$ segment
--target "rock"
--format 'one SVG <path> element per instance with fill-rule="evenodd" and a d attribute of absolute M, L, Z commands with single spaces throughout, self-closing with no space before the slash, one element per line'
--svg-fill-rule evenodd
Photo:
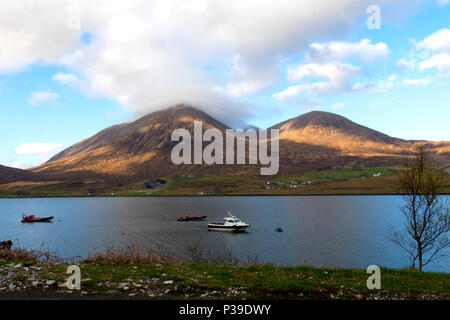
<path fill-rule="evenodd" d="M 163 282 L 165 283 L 163 284 L 172 284 L 173 282 L 173 280 L 168 280 Z"/>
<path fill-rule="evenodd" d="M 58 287 L 61 288 L 66 288 L 67 287 L 67 283 L 66 282 L 64 283 L 58 284 Z"/>
<path fill-rule="evenodd" d="M 158 178 L 154 179 L 152 179 L 146 182 L 144 187 L 150 189 L 155 188 L 166 184 L 166 180 Z"/>
<path fill-rule="evenodd" d="M 46 285 L 51 286 L 55 284 L 57 282 L 54 280 L 47 280 L 46 283 Z"/>
<path fill-rule="evenodd" d="M 30 284 L 35 287 L 41 284 L 40 283 L 39 281 L 38 281 L 34 281 Z"/>
<path fill-rule="evenodd" d="M 11 284 L 7 287 L 11 290 L 14 290 L 16 287 L 16 285 L 12 284 Z"/>
<path fill-rule="evenodd" d="M 108 290 L 105 294 L 109 295 L 113 295 L 121 293 L 117 290 Z"/>

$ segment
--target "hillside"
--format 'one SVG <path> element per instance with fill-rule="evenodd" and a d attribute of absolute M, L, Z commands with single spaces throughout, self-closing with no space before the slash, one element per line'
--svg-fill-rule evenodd
<path fill-rule="evenodd" d="M 16 181 L 37 181 L 42 179 L 41 175 L 35 173 L 30 171 L 4 166 L 0 165 L 0 184 L 4 184 Z"/>
<path fill-rule="evenodd" d="M 151 178 L 169 176 L 189 172 L 197 174 L 213 174 L 225 176 L 240 176 L 250 178 L 259 178 L 260 165 L 174 165 L 170 159 L 171 149 L 178 143 L 171 141 L 171 131 L 183 127 L 193 133 L 193 121 L 203 121 L 203 130 L 214 128 L 224 132 L 228 126 L 191 106 L 185 105 L 178 105 L 171 108 L 149 114 L 135 121 L 112 126 L 62 151 L 40 166 L 27 170 L 0 167 L 0 180 L 3 184 L 18 181 L 93 181 L 127 185 Z M 405 154 L 409 153 L 416 144 L 424 142 L 430 150 L 433 160 L 443 165 L 450 163 L 450 142 L 409 141 L 391 137 L 382 133 L 357 124 L 342 116 L 326 112 L 313 111 L 272 126 L 280 131 L 280 166 L 279 175 L 295 174 L 341 166 L 360 167 L 381 166 L 388 167 L 400 164 Z"/>
<path fill-rule="evenodd" d="M 412 151 L 417 144 L 425 144 L 432 155 L 433 160 L 443 164 L 450 162 L 450 142 L 409 141 L 391 137 L 385 134 L 357 124 L 342 116 L 327 112 L 313 111 L 295 118 L 282 122 L 272 127 L 280 130 L 280 167 L 284 168 L 283 173 L 295 173 L 299 164 L 312 170 L 322 168 L 352 164 L 363 165 L 396 165 L 401 163 L 404 156 Z"/>
<path fill-rule="evenodd" d="M 229 170 L 238 170 L 237 166 L 230 168 L 226 166 L 217 167 L 192 165 L 177 166 L 172 163 L 170 156 L 173 147 L 177 142 L 171 142 L 171 134 L 175 129 L 184 128 L 193 134 L 193 121 L 202 121 L 204 130 L 215 128 L 223 132 L 229 127 L 204 113 L 190 106 L 180 105 L 165 110 L 152 113 L 133 122 L 112 126 L 87 139 L 80 142 L 69 148 L 64 150 L 42 165 L 30 170 L 55 178 L 70 179 L 109 179 L 125 182 L 133 181 L 147 177 L 162 176 L 177 172 L 211 172 Z"/>

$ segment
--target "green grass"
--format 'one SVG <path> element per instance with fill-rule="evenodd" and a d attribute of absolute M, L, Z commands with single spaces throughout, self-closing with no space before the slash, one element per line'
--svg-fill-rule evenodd
<path fill-rule="evenodd" d="M 381 173 L 383 176 L 395 174 L 396 170 L 392 168 L 381 167 L 359 168 L 342 167 L 338 167 L 334 169 L 314 171 L 302 174 L 282 176 L 269 180 L 274 182 L 287 181 L 289 182 L 294 181 L 298 181 L 299 183 L 307 181 L 311 181 L 312 183 L 334 181 L 345 181 L 350 179 L 365 178 L 369 178 L 373 177 L 377 173 Z"/>
<path fill-rule="evenodd" d="M 112 187 L 110 183 L 101 181 L 67 182 L 31 187 L 27 189 L 18 187 L 11 189 L 0 189 L 0 197 L 43 197 L 52 196 L 56 197 L 99 196 L 157 196 L 180 195 L 286 195 L 309 194 L 396 194 L 396 168 L 386 167 L 335 167 L 337 168 L 270 177 L 234 175 L 206 174 L 198 174 L 188 177 L 178 174 L 162 178 L 166 180 L 168 184 L 152 189 L 146 189 L 144 185 L 148 179 L 127 185 L 118 184 Z M 447 175 L 444 184 L 443 193 L 450 193 L 450 175 Z M 298 183 L 297 187 L 290 187 L 293 181 Z M 273 182 L 272 186 L 268 189 L 267 181 Z M 381 173 L 380 177 L 374 177 L 374 173 Z"/>
<path fill-rule="evenodd" d="M 240 289 L 246 291 L 245 297 L 252 299 L 290 299 L 294 298 L 321 299 L 357 299 L 366 298 L 375 292 L 382 294 L 388 297 L 399 295 L 403 298 L 412 299 L 419 299 L 422 294 L 434 294 L 446 299 L 450 299 L 450 274 L 440 273 L 421 272 L 403 269 L 381 269 L 381 290 L 367 290 L 366 281 L 369 275 L 363 270 L 353 269 L 319 268 L 305 266 L 285 267 L 266 265 L 235 266 L 229 265 L 214 265 L 202 263 L 149 265 L 150 264 L 124 265 L 116 265 L 108 263 L 82 263 L 80 266 L 83 279 L 91 279 L 82 283 L 82 290 L 89 291 L 95 291 L 101 294 L 111 289 L 120 290 L 119 283 L 124 282 L 136 282 L 148 279 L 158 279 L 151 284 L 152 290 L 165 290 L 170 289 L 173 295 L 181 295 L 187 292 L 200 294 L 204 292 L 216 291 L 220 293 L 228 292 L 230 288 Z M 58 281 L 65 279 L 66 264 L 42 264 L 42 276 L 47 279 L 49 273 Z M 173 280 L 172 285 L 164 284 L 164 280 Z M 110 282 L 106 286 L 99 283 Z M 18 277 L 18 282 L 25 279 Z M 12 263 L 5 261 L 0 264 Z"/>

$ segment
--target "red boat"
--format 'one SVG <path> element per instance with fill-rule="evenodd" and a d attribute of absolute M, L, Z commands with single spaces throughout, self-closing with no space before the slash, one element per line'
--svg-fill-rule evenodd
<path fill-rule="evenodd" d="M 33 215 L 24 215 L 22 218 L 21 222 L 49 222 L 55 217 L 36 217 Z"/>
<path fill-rule="evenodd" d="M 176 220 L 181 221 L 185 221 L 198 220 L 202 220 L 206 218 L 208 216 L 204 215 L 206 216 L 195 216 L 191 217 L 187 215 L 185 217 L 181 217 Z"/>

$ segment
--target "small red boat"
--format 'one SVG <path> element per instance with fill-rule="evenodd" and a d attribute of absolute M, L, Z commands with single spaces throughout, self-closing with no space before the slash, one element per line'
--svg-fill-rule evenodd
<path fill-rule="evenodd" d="M 21 222 L 49 222 L 55 217 L 36 217 L 33 215 L 23 215 L 22 218 Z"/>
<path fill-rule="evenodd" d="M 193 216 L 191 217 L 187 215 L 185 217 L 181 217 L 176 220 L 181 221 L 185 221 L 198 220 L 202 220 L 206 218 L 208 216 L 204 215 L 206 216 Z"/>

